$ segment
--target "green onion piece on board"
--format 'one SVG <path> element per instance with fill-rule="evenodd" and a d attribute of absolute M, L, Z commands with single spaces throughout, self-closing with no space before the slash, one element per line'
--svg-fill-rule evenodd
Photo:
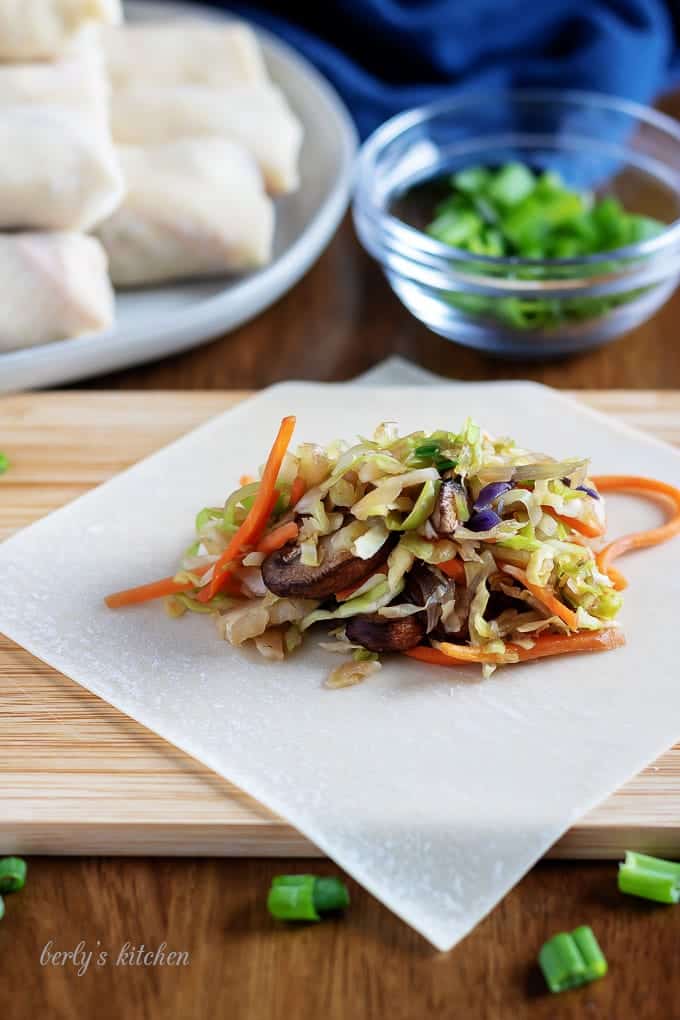
<path fill-rule="evenodd" d="M 0 896 L 0 919 L 1 921 L 4 916 L 5 912 L 5 905 L 2 896 Z"/>
<path fill-rule="evenodd" d="M 289 875 L 274 877 L 266 904 L 271 915 L 279 920 L 298 921 L 319 921 L 323 913 L 346 908 L 349 904 L 349 895 L 346 887 L 342 881 L 336 878 L 321 878 L 311 875 Z"/>
<path fill-rule="evenodd" d="M 26 878 L 27 868 L 26 862 L 22 859 L 14 857 L 0 858 L 0 894 L 10 893 L 18 891 L 24 887 Z"/>
<path fill-rule="evenodd" d="M 293 876 L 279 876 L 273 879 L 267 902 L 267 907 L 271 915 L 277 919 L 285 920 L 318 921 L 320 918 L 314 905 L 314 887 L 316 880 L 315 876 L 309 875 L 295 875 Z"/>
<path fill-rule="evenodd" d="M 584 985 L 604 976 L 607 972 L 607 962 L 590 927 L 582 925 L 570 934 L 564 933 L 557 934 L 546 942 L 539 953 L 539 964 L 551 993 L 557 993 Z"/>
<path fill-rule="evenodd" d="M 317 911 L 321 914 L 332 911 L 348 908 L 350 900 L 347 888 L 341 880 L 335 877 L 320 877 L 316 879 L 314 890 L 314 904 Z"/>
<path fill-rule="evenodd" d="M 6 454 L 0 452 L 0 475 L 4 473 L 9 469 L 10 465 L 9 459 Z"/>
<path fill-rule="evenodd" d="M 626 851 L 625 861 L 619 865 L 618 886 L 621 892 L 658 902 L 668 904 L 677 904 L 680 900 L 680 863 L 675 863 L 630 851 Z"/>

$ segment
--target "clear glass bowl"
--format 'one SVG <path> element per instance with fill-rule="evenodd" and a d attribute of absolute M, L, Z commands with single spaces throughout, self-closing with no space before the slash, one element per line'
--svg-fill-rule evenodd
<path fill-rule="evenodd" d="M 407 308 L 431 330 L 459 343 L 503 356 L 542 357 L 572 353 L 610 341 L 645 321 L 667 300 L 680 279 L 680 126 L 669 117 L 625 100 L 593 93 L 557 90 L 517 90 L 465 95 L 408 111 L 387 121 L 364 144 L 358 158 L 353 209 L 355 225 L 362 244 L 380 263 L 392 287 Z M 519 160 L 538 170 L 558 171 L 568 186 L 616 196 L 627 210 L 656 218 L 669 226 L 653 239 L 605 253 L 572 259 L 537 260 L 477 255 L 439 243 L 423 231 L 434 210 L 433 188 L 449 174 L 470 165 L 496 166 Z M 550 301 L 554 322 L 531 325 L 534 302 Z"/>

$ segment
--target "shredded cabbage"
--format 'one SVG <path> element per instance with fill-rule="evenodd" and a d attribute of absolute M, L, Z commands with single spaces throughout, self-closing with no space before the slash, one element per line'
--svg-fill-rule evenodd
<path fill-rule="evenodd" d="M 391 590 L 386 580 L 381 580 L 363 595 L 348 600 L 342 603 L 334 610 L 316 610 L 305 617 L 301 623 L 301 630 L 306 630 L 314 623 L 326 620 L 345 619 L 356 615 L 373 613 L 388 603 L 403 590 L 404 584 L 402 580 L 396 591 Z"/>
<path fill-rule="evenodd" d="M 414 564 L 416 558 L 414 553 L 406 544 L 407 539 L 403 537 L 391 552 L 388 558 L 388 567 L 387 582 L 391 591 L 395 594 L 399 585 L 403 585 L 405 576 Z"/>
<path fill-rule="evenodd" d="M 374 525 L 352 543 L 351 549 L 354 555 L 361 559 L 367 560 L 372 558 L 384 544 L 388 537 L 389 533 L 383 522 Z"/>
<path fill-rule="evenodd" d="M 580 469 L 584 468 L 587 464 L 587 460 L 558 461 L 534 461 L 524 464 L 518 464 L 513 473 L 513 481 L 559 479 L 573 475 Z"/>
<path fill-rule="evenodd" d="M 439 474 L 435 467 L 411 471 L 378 481 L 374 488 L 352 507 L 352 514 L 359 520 L 366 520 L 370 517 L 375 516 L 385 517 L 391 509 L 395 509 L 395 502 L 401 494 L 403 489 L 421 485 L 426 482 L 439 480 Z"/>

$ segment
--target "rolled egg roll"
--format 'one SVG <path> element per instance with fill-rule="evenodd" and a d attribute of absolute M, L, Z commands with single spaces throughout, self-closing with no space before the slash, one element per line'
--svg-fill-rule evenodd
<path fill-rule="evenodd" d="M 3 297 L 3 313 L 0 317 L 0 353 L 103 330 L 111 326 L 114 314 L 114 298 L 107 272 L 107 260 L 103 248 L 95 238 L 74 233 L 53 232 L 49 233 L 20 233 L 0 235 L 0 291 Z"/>
<path fill-rule="evenodd" d="M 143 83 L 171 85 L 184 84 L 201 84 L 221 87 L 266 81 L 267 74 L 260 46 L 253 30 L 242 22 L 209 22 L 202 20 L 183 19 L 174 21 L 146 23 L 140 22 L 102 29 L 100 34 L 109 75 L 115 88 Z"/>
<path fill-rule="evenodd" d="M 0 0 L 0 61 L 35 61 L 52 59 L 59 55 L 73 43 L 84 30 L 95 24 L 116 24 L 122 19 L 121 0 Z"/>
<path fill-rule="evenodd" d="M 22 105 L 3 105 L 0 96 L 0 229 L 88 230 L 112 213 L 123 194 L 123 180 L 105 117 L 95 112 L 39 103 L 26 103 Z"/>
<path fill-rule="evenodd" d="M 126 194 L 119 208 L 98 229 L 97 234 L 108 255 L 112 280 L 119 287 L 137 286 L 189 278 L 229 274 L 260 267 L 270 259 L 274 221 L 273 204 L 266 194 L 258 167 L 246 151 L 236 143 L 217 137 L 200 137 L 144 146 L 120 146 L 118 152 L 125 180 Z"/>
<path fill-rule="evenodd" d="M 13 63 L 0 65 L 0 108 L 19 105 L 45 105 L 88 110 L 100 113 L 108 120 L 108 109 L 110 94 L 110 87 L 102 55 L 94 46 L 87 45 L 76 49 L 52 62 Z"/>
<path fill-rule="evenodd" d="M 268 191 L 276 195 L 294 190 L 298 184 L 298 159 L 302 138 L 302 128 L 279 89 L 267 82 L 226 88 L 215 88 L 199 85 L 160 86 L 144 84 L 114 90 L 112 102 L 112 129 L 115 142 L 125 144 L 155 144 L 190 137 L 213 135 L 238 142 L 251 153 L 261 168 Z"/>

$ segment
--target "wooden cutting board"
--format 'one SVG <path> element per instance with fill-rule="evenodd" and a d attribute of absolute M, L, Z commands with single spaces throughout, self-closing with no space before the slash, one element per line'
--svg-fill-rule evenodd
<path fill-rule="evenodd" d="M 319 852 L 290 826 L 224 780 L 0 635 L 0 852 L 197 855 L 314 856 Z M 0 479 L 0 539 L 46 514 L 247 396 L 244 392 L 66 393 L 25 394 L 0 399 L 0 448 L 10 456 L 13 469 Z M 680 855 L 680 743 L 571 829 L 551 852 L 556 857 L 614 857 L 628 847 L 669 856 Z M 680 392 L 608 391 L 573 394 L 589 404 L 680 447 Z"/>

